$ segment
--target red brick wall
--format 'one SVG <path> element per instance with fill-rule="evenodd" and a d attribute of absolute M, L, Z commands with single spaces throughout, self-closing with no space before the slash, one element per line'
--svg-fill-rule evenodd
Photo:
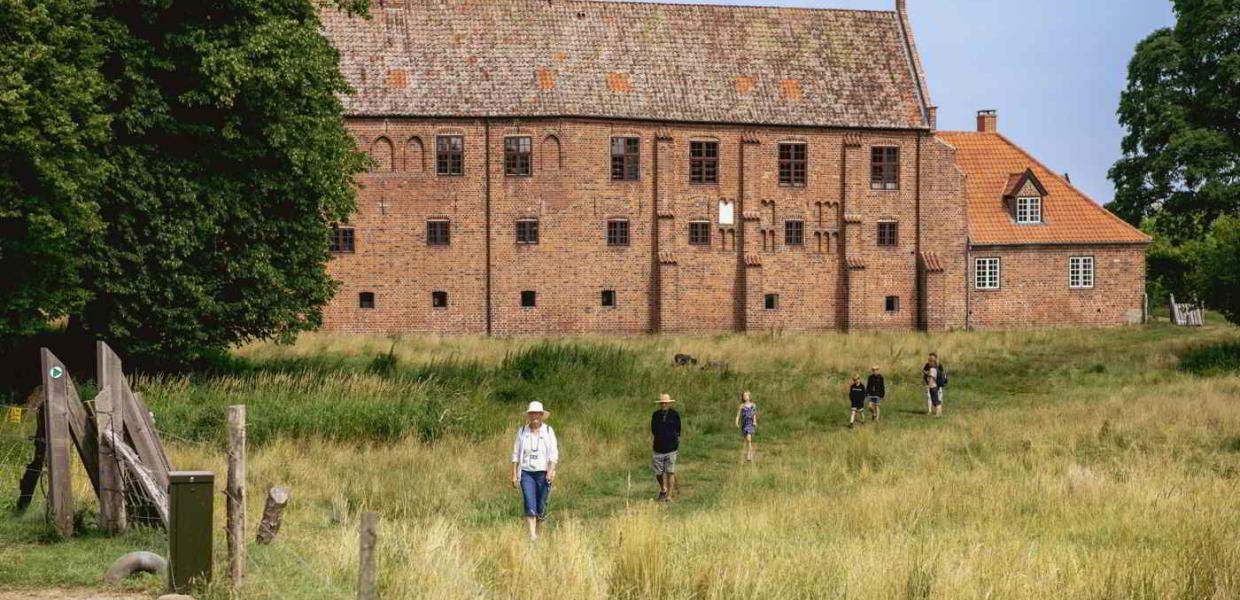
<path fill-rule="evenodd" d="M 853 132 L 800 128 L 764 128 L 573 119 L 498 120 L 352 119 L 348 124 L 365 150 L 381 135 L 394 143 L 394 172 L 364 174 L 356 217 L 357 253 L 337 256 L 329 270 L 342 283 L 341 292 L 325 311 L 326 330 L 352 332 L 486 333 L 488 320 L 487 210 L 490 206 L 490 329 L 494 334 L 689 332 L 784 329 L 817 331 L 847 329 L 913 329 L 919 322 L 917 232 L 922 230 L 922 249 L 937 251 L 951 267 L 940 303 L 942 329 L 963 325 L 964 202 L 949 148 L 925 134 L 913 132 Z M 637 182 L 611 182 L 609 140 L 613 135 L 641 138 L 641 176 Z M 899 191 L 870 190 L 870 147 L 889 144 L 901 148 Z M 782 140 L 808 143 L 808 183 L 799 189 L 779 185 L 778 145 Z M 710 186 L 689 183 L 689 141 L 699 139 L 719 142 L 719 182 Z M 435 175 L 435 136 L 456 133 L 465 136 L 465 176 L 448 178 Z M 503 161 L 504 137 L 523 134 L 533 138 L 533 177 L 505 177 Z M 426 219 L 447 217 L 453 222 L 451 247 L 426 247 Z M 609 217 L 630 221 L 631 246 L 608 248 L 604 235 Z M 515 243 L 515 220 L 529 217 L 540 220 L 540 244 L 525 247 Z M 688 222 L 699 219 L 711 221 L 711 245 L 703 247 L 688 244 Z M 898 246 L 877 247 L 877 221 L 886 219 L 900 222 Z M 804 220 L 804 246 L 785 245 L 784 224 L 789 219 Z M 416 134 L 424 146 L 423 170 L 414 169 L 406 141 Z M 734 225 L 719 224 L 719 200 L 734 202 Z M 449 308 L 431 309 L 431 291 L 448 291 Z M 358 309 L 358 292 L 375 292 L 376 309 Z M 520 291 L 537 291 L 538 307 L 521 308 Z M 616 290 L 618 307 L 602 308 L 601 291 Z M 931 210 L 937 219 L 917 224 L 919 185 L 922 211 Z M 559 139 L 561 165 L 555 166 L 548 136 Z M 884 311 L 887 295 L 900 296 L 899 312 Z M 844 279 L 846 257 L 865 265 Z M 765 310 L 766 294 L 779 294 L 778 310 Z M 846 212 L 859 222 L 844 225 Z"/>
<path fill-rule="evenodd" d="M 969 269 L 969 322 L 973 328 L 1005 328 L 1083 326 L 1116 326 L 1139 321 L 1144 300 L 1145 265 L 1144 246 L 1101 246 L 972 248 Z M 1068 261 L 1071 256 L 1093 256 L 1095 260 L 1095 283 L 1093 289 L 1069 289 Z M 973 258 L 1000 257 L 1000 290 L 978 290 L 974 288 Z"/>

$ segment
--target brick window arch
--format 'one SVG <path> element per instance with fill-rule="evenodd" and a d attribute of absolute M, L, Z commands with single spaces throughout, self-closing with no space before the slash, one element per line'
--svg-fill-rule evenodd
<path fill-rule="evenodd" d="M 554 135 L 548 135 L 542 143 L 540 157 L 542 169 L 548 171 L 558 171 L 561 167 L 561 162 L 562 158 L 561 151 L 561 144 L 559 138 Z"/>
<path fill-rule="evenodd" d="M 406 142 L 406 157 L 405 170 L 411 172 L 420 173 L 424 171 L 425 165 L 425 145 L 419 136 L 413 136 Z"/>
<path fill-rule="evenodd" d="M 386 137 L 381 136 L 375 140 L 371 147 L 370 156 L 375 162 L 374 170 L 378 172 L 391 172 L 394 168 L 394 148 L 392 142 Z"/>

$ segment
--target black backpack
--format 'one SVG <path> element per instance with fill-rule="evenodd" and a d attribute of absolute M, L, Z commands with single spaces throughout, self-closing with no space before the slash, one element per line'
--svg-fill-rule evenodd
<path fill-rule="evenodd" d="M 948 384 L 948 379 L 945 368 L 940 364 L 937 369 L 937 378 L 936 382 L 939 387 L 946 387 Z"/>

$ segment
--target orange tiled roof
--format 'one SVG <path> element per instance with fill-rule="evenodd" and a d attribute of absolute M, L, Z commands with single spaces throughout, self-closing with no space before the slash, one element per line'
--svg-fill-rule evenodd
<path fill-rule="evenodd" d="M 940 132 L 938 137 L 956 148 L 956 163 L 966 174 L 970 242 L 976 245 L 1001 245 L 1093 243 L 1148 243 L 1150 238 L 1098 204 L 1005 137 L 998 133 Z M 1016 178 L 1023 174 L 1030 169 L 1047 191 L 1042 208 L 1044 223 L 1039 225 L 1017 225 L 1004 205 L 1003 196 Z"/>

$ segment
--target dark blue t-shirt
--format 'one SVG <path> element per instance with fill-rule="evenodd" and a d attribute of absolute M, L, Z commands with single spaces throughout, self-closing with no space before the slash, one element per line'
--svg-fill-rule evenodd
<path fill-rule="evenodd" d="M 673 408 L 665 411 L 660 409 L 654 412 L 651 419 L 651 431 L 653 438 L 653 452 L 663 454 L 678 450 L 681 427 L 680 416 Z"/>

